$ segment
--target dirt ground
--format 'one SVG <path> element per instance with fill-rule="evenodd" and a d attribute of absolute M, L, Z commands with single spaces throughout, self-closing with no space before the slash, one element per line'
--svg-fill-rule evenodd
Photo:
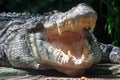
<path fill-rule="evenodd" d="M 38 70 L 37 74 L 34 74 L 34 72 L 30 73 L 32 74 L 21 75 L 23 76 L 18 75 L 14 76 L 0 76 L 0 80 L 120 80 L 120 65 L 118 64 L 99 64 L 95 66 L 94 66 L 91 68 L 87 70 L 86 70 L 85 74 L 84 74 L 81 76 L 71 77 L 59 72 L 55 71 L 55 70 L 39 71 Z"/>

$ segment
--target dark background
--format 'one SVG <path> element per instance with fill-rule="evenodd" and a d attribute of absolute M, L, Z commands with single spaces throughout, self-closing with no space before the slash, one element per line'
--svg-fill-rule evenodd
<path fill-rule="evenodd" d="M 66 11 L 80 3 L 86 3 L 92 7 L 93 7 L 95 11 L 96 11 L 98 15 L 98 19 L 96 25 L 96 27 L 94 33 L 98 40 L 100 42 L 108 44 L 111 43 L 115 45 L 120 46 L 120 0 L 0 0 L 0 12 L 23 12 L 36 13 L 34 14 L 39 13 L 41 14 L 49 12 L 53 10 Z"/>

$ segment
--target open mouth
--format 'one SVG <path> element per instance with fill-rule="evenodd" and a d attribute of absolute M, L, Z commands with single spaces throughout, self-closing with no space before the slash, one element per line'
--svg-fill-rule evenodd
<path fill-rule="evenodd" d="M 78 20 L 74 21 L 74 24 L 72 20 L 71 21 L 68 25 L 68 21 L 66 21 L 67 23 L 60 27 L 54 26 L 52 28 L 46 29 L 46 41 L 56 50 L 55 57 L 57 54 L 58 61 L 56 63 L 59 65 L 63 64 L 62 65 L 62 67 L 77 68 L 81 69 L 86 68 L 92 65 L 93 63 L 90 52 L 89 51 L 91 50 L 90 45 L 85 38 L 84 29 L 91 29 L 91 31 L 93 30 L 94 26 L 95 25 L 91 24 L 95 22 L 95 19 L 94 18 L 90 18 L 84 19 L 85 18 L 81 18 Z M 60 54 L 57 53 L 59 52 Z"/>
<path fill-rule="evenodd" d="M 30 34 L 29 41 L 31 45 L 30 45 L 33 50 L 33 55 L 38 62 L 40 62 L 41 65 L 44 65 L 45 69 L 57 69 L 57 70 L 67 74 L 71 75 L 77 72 L 79 72 L 79 70 L 83 70 L 89 67 L 94 63 L 93 56 L 90 50 L 94 48 L 93 47 L 91 48 L 91 45 L 92 43 L 89 44 L 88 40 L 86 38 L 85 29 L 89 30 L 92 32 L 94 29 L 97 18 L 97 15 L 95 11 L 90 7 L 84 4 L 81 4 L 76 7 L 75 7 L 68 11 L 63 13 L 64 12 L 59 12 L 47 15 L 42 18 L 41 17 L 40 24 L 41 24 L 40 26 L 38 25 L 39 28 L 43 27 L 44 29 L 45 34 L 43 33 L 42 35 L 42 32 L 34 34 Z M 41 40 L 41 36 L 45 38 Z M 34 37 L 35 34 L 35 38 Z"/>
<path fill-rule="evenodd" d="M 78 6 L 74 7 L 68 11 L 63 13 L 64 12 L 60 12 L 52 13 L 44 15 L 44 17 L 38 19 L 41 21 L 37 23 L 36 26 L 32 31 L 34 32 L 35 30 L 35 34 L 31 32 L 32 33 L 28 34 L 28 45 L 31 51 L 32 56 L 34 56 L 34 58 L 40 65 L 43 69 L 55 69 L 69 75 L 73 75 L 78 73 L 76 72 L 82 71 L 87 68 L 91 66 L 94 62 L 95 61 L 94 57 L 96 57 L 92 52 L 94 47 L 90 44 L 94 44 L 89 42 L 86 33 L 91 31 L 92 32 L 94 29 L 97 18 L 97 15 L 95 11 L 90 7 L 85 4 L 79 4 Z M 85 31 L 87 28 L 87 32 Z M 41 30 L 40 32 L 37 30 Z M 88 31 L 89 29 L 90 31 Z M 97 56 L 99 56 L 98 54 Z"/>

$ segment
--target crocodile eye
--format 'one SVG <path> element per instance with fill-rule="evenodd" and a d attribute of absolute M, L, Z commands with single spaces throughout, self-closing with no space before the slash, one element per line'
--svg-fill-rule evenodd
<path fill-rule="evenodd" d="M 39 31 L 44 28 L 42 24 L 40 23 L 36 25 L 36 27 L 30 29 L 29 32 L 35 32 Z"/>

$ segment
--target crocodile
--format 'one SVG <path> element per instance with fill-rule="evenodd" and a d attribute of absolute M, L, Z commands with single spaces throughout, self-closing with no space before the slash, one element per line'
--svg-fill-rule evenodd
<path fill-rule="evenodd" d="M 66 12 L 55 11 L 57 10 L 41 15 L 41 14 L 18 13 L 0 13 L 0 66 L 5 67 L 11 67 L 23 69 L 27 69 L 44 70 L 54 69 L 60 72 L 64 73 L 68 75 L 73 76 L 80 74 L 83 74 L 85 70 L 93 65 L 98 63 L 101 61 L 107 62 L 120 63 L 120 48 L 116 46 L 109 44 L 105 44 L 98 42 L 96 38 L 93 33 L 97 19 L 97 14 L 95 10 L 86 4 L 85 3 L 81 3 Z"/>

